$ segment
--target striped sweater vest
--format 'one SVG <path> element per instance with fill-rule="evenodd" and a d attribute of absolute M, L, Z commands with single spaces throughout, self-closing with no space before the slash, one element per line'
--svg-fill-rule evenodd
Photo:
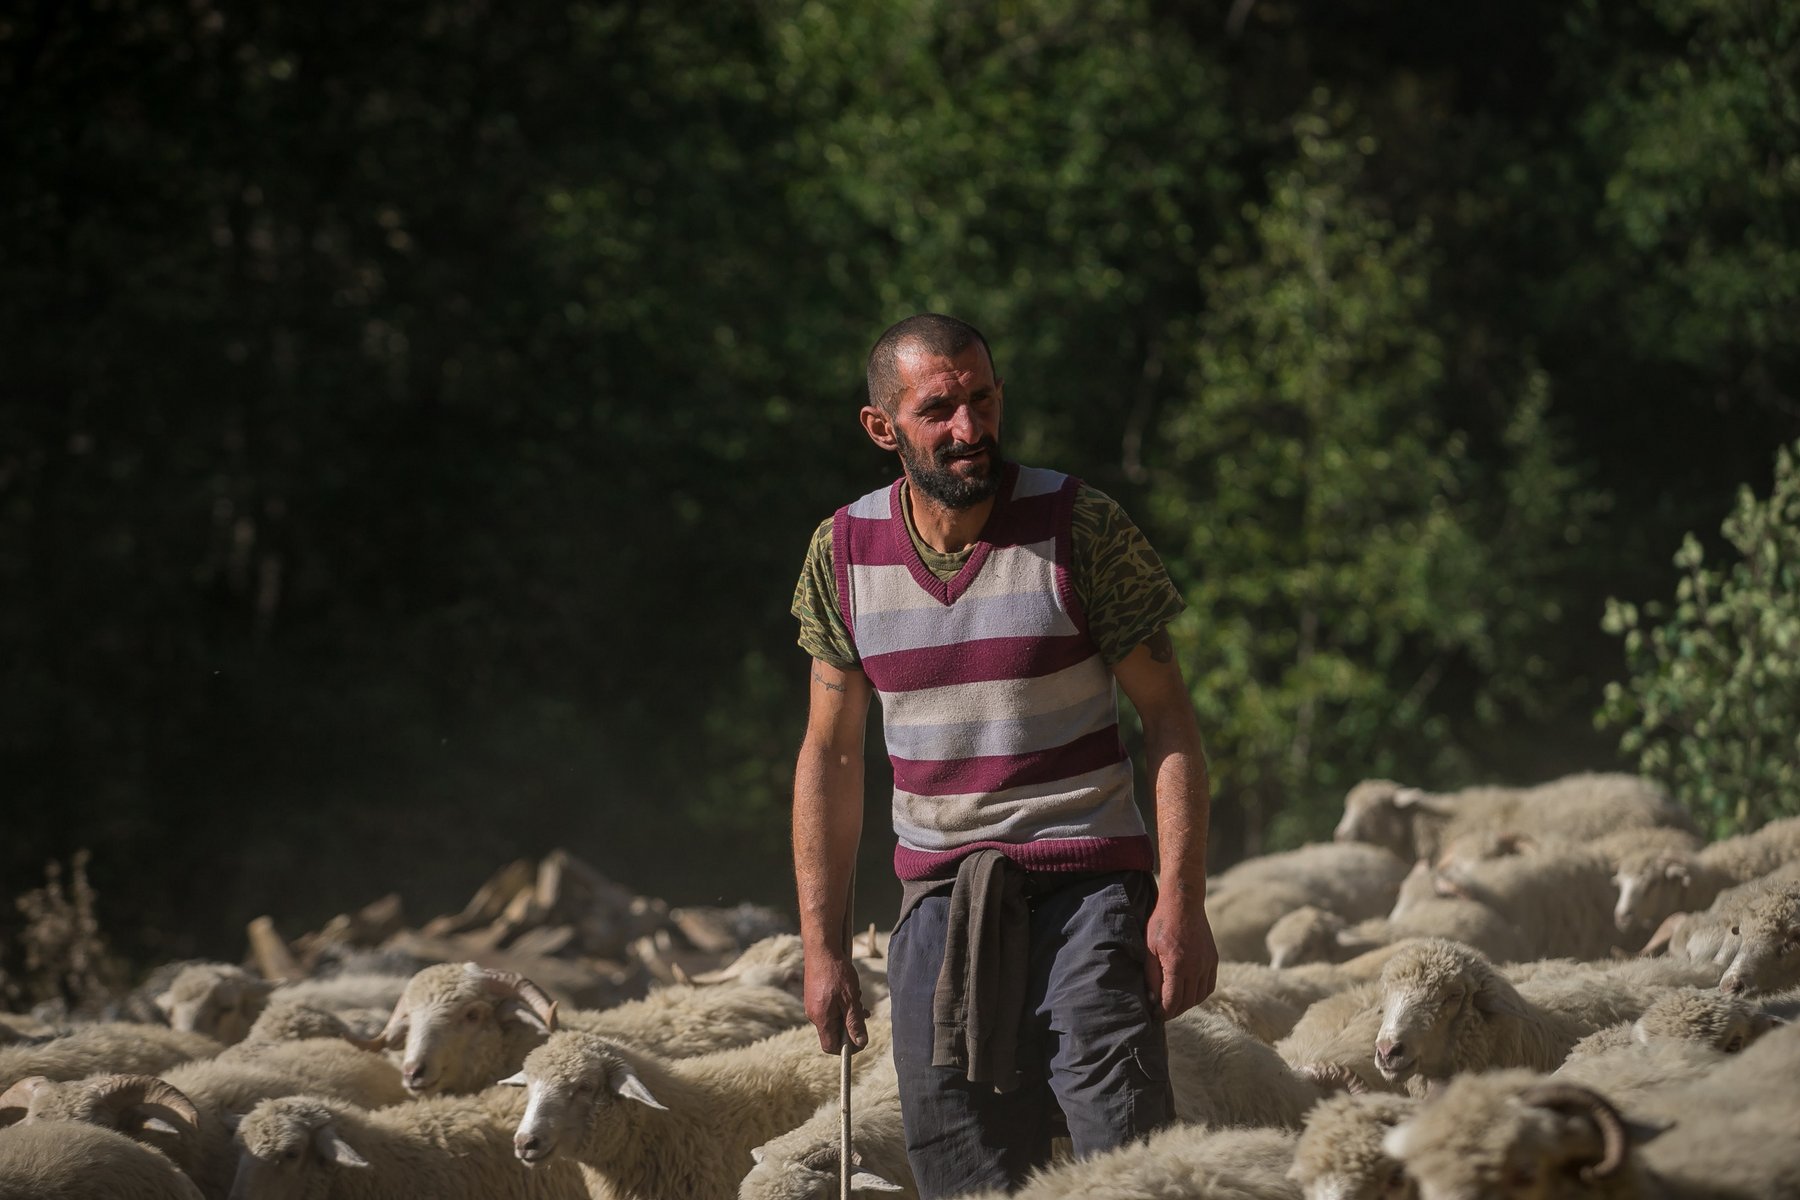
<path fill-rule="evenodd" d="M 1024 867 L 1041 870 L 1150 870 L 1153 859 L 1146 830 L 1133 798 L 1131 765 L 1118 733 L 1114 679 L 1091 640 L 1070 580 L 1071 521 L 1078 480 L 1060 473 L 1007 463 L 991 517 L 961 571 L 942 581 L 923 563 L 906 527 L 899 481 L 863 497 L 834 514 L 833 553 L 840 606 L 866 675 L 881 698 L 885 739 L 894 770 L 895 870 L 903 881 L 946 876 L 966 854 L 992 847 Z"/>

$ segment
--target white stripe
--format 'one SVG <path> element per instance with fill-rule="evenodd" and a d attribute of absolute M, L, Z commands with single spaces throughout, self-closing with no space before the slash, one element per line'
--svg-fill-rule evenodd
<path fill-rule="evenodd" d="M 1096 656 L 1052 674 L 1033 679 L 1007 679 L 948 685 L 882 697 L 884 730 L 891 731 L 897 726 L 940 721 L 958 712 L 1003 713 L 1011 717 L 1026 719 L 1056 712 L 1089 699 L 1101 690 L 1112 695 L 1112 676 Z"/>
<path fill-rule="evenodd" d="M 884 701 L 884 735 L 890 755 L 918 761 L 953 761 L 967 758 L 1026 754 L 1063 746 L 1116 722 L 1116 703 L 1110 690 L 1064 708 L 1041 712 L 1030 717 L 993 719 L 976 716 L 966 720 L 942 720 L 948 713 L 1008 712 L 964 703 L 948 710 L 941 704 L 926 710 L 939 719 L 930 723 L 897 723 L 885 719 L 891 703 Z"/>
<path fill-rule="evenodd" d="M 893 826 L 899 841 L 909 848 L 926 852 L 941 852 L 978 840 L 1021 842 L 1050 838 L 1119 838 L 1145 835 L 1144 819 L 1131 799 L 1131 771 L 1129 763 L 1122 762 L 1047 785 L 1006 789 L 998 792 L 945 796 L 922 796 L 896 789 L 893 798 Z"/>

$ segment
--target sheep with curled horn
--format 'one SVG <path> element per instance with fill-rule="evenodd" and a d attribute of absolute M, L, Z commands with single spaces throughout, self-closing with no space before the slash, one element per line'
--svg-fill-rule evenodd
<path fill-rule="evenodd" d="M 1488 831 L 1529 830 L 1536 836 L 1556 834 L 1569 839 L 1594 838 L 1626 828 L 1664 826 L 1693 830 L 1693 820 L 1670 799 L 1665 789 L 1650 780 L 1623 774 L 1577 774 L 1530 787 L 1469 787 L 1458 792 L 1435 794 L 1384 779 L 1366 780 L 1354 786 L 1345 797 L 1345 812 L 1334 832 L 1334 841 L 1360 841 L 1382 846 L 1409 862 L 1422 858 L 1435 860 L 1452 838 Z"/>
<path fill-rule="evenodd" d="M 0 1200 L 205 1200 L 197 1186 L 166 1157 L 120 1133 L 96 1125 L 78 1124 L 61 1126 L 33 1124 L 0 1129 Z"/>
<path fill-rule="evenodd" d="M 1745 1079 L 1730 1080 L 1739 1104 L 1706 1103 L 1728 1065 L 1679 1094 L 1690 1098 L 1679 1120 L 1644 1122 L 1623 1111 L 1598 1090 L 1550 1081 L 1526 1071 L 1511 1070 L 1457 1078 L 1384 1140 L 1384 1146 L 1419 1183 L 1421 1200 L 1573 1200 L 1577 1197 L 1607 1200 L 1775 1200 L 1800 1194 L 1800 1140 L 1793 1136 L 1794 1081 L 1765 1072 L 1754 1091 L 1745 1091 Z"/>

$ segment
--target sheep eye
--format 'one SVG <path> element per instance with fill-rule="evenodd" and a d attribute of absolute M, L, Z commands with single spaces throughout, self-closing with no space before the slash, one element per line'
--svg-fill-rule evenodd
<path fill-rule="evenodd" d="M 1734 1053 L 1740 1050 L 1744 1046 L 1744 1041 L 1741 1035 L 1729 1039 L 1724 1048 L 1725 1052 L 1730 1053 Z"/>
<path fill-rule="evenodd" d="M 463 1016 L 464 1023 L 474 1024 L 480 1022 L 483 1017 L 481 1010 L 477 1007 L 472 1006 L 464 1011 Z"/>
<path fill-rule="evenodd" d="M 1729 931 L 1732 936 L 1739 936 L 1740 932 L 1739 925 L 1735 923 L 1730 926 Z"/>

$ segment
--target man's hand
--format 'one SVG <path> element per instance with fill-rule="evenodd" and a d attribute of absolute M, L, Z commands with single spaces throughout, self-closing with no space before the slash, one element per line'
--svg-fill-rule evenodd
<path fill-rule="evenodd" d="M 1147 926 L 1147 955 L 1146 968 L 1150 1001 L 1159 1018 L 1166 1021 L 1199 1004 L 1214 991 L 1219 955 L 1203 904 L 1190 904 L 1171 891 L 1160 894 Z"/>
<path fill-rule="evenodd" d="M 808 954 L 806 958 L 804 972 L 804 1002 L 807 1015 L 818 1031 L 822 1050 L 828 1054 L 839 1054 L 843 1044 L 843 1036 L 847 1029 L 853 1051 L 866 1047 L 868 1039 L 864 1021 L 869 1012 L 861 1004 L 859 980 L 850 959 L 840 956 Z"/>

